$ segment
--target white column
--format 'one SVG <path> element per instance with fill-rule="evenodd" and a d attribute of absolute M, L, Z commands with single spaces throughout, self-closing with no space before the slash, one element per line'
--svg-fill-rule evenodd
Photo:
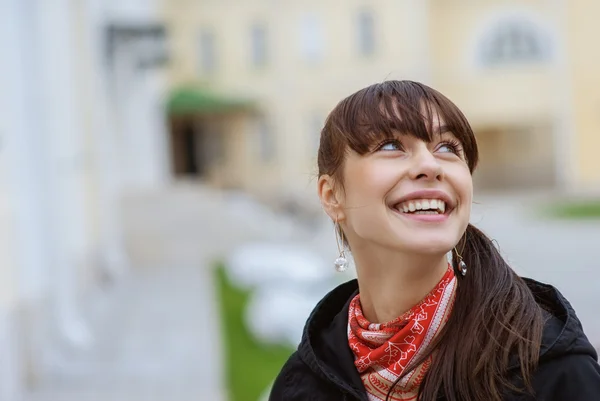
<path fill-rule="evenodd" d="M 0 401 L 18 401 L 22 399 L 23 389 L 23 382 L 21 360 L 21 356 L 19 352 L 20 343 L 16 325 L 14 312 L 10 312 L 4 308 L 0 308 L 0 351 L 3 357 L 0 361 Z"/>
<path fill-rule="evenodd" d="M 141 126 L 139 131 L 147 133 L 144 139 L 146 146 L 146 151 L 140 165 L 142 168 L 141 173 L 145 173 L 143 180 L 149 187 L 154 188 L 164 186 L 169 180 L 170 174 L 168 132 L 165 110 L 166 88 L 166 80 L 163 72 L 158 68 L 153 68 L 144 72 L 141 77 L 142 83 L 140 87 L 140 91 L 142 103 L 142 115 L 140 121 Z"/>
<path fill-rule="evenodd" d="M 121 191 L 120 168 L 118 155 L 117 136 L 118 125 L 114 123 L 116 119 L 115 109 L 111 103 L 110 94 L 111 85 L 106 56 L 106 35 L 107 19 L 106 8 L 107 2 L 103 0 L 87 0 L 84 4 L 82 16 L 83 25 L 87 27 L 85 41 L 89 45 L 88 50 L 89 93 L 94 102 L 91 108 L 92 152 L 94 171 L 97 182 L 97 217 L 100 242 L 98 252 L 101 264 L 111 276 L 116 277 L 120 276 L 129 270 L 129 260 L 125 250 L 123 229 L 121 221 L 121 214 L 120 199 Z"/>
<path fill-rule="evenodd" d="M 1 141 L 9 172 L 8 181 L 10 192 L 10 206 L 14 214 L 16 234 L 15 242 L 16 246 L 15 252 L 19 261 L 19 294 L 29 301 L 38 299 L 45 293 L 48 278 L 49 238 L 48 227 L 50 210 L 48 203 L 43 201 L 47 198 L 47 182 L 43 180 L 45 171 L 43 146 L 40 142 L 41 135 L 38 117 L 40 109 L 36 90 L 39 84 L 38 77 L 35 67 L 39 61 L 36 54 L 35 26 L 31 26 L 31 12 L 35 9 L 31 0 L 12 0 L 1 3 L 7 10 L 0 13 L 2 31 L 0 36 L 3 61 L 0 65 L 0 78 L 4 80 L 0 85 L 3 89 L 0 93 L 3 124 Z"/>
<path fill-rule="evenodd" d="M 47 209 L 43 201 L 45 193 L 40 171 L 39 144 L 34 136 L 36 103 L 36 75 L 32 73 L 36 63 L 34 31 L 29 19 L 33 5 L 31 0 L 6 0 L 0 2 L 0 53 L 4 56 L 0 66 L 0 157 L 0 355 L 4 355 L 0 363 L 0 401 L 20 400 L 24 381 L 24 364 L 28 354 L 36 355 L 38 359 L 29 361 L 30 374 L 39 374 L 39 363 L 42 357 L 39 338 L 45 334 L 45 327 L 37 326 L 35 333 L 22 332 L 23 326 L 23 311 L 42 304 L 46 291 L 48 274 Z"/>
<path fill-rule="evenodd" d="M 115 102 L 117 103 L 120 140 L 120 150 L 122 174 L 125 184 L 132 189 L 152 189 L 159 188 L 167 182 L 169 174 L 167 132 L 162 105 L 164 94 L 165 81 L 160 71 L 153 68 L 143 69 L 137 68 L 138 64 L 144 57 L 143 48 L 133 40 L 127 43 L 117 43 L 115 51 L 114 72 Z"/>
<path fill-rule="evenodd" d="M 56 0 L 52 2 L 38 1 L 34 24 L 39 27 L 37 44 L 41 56 L 38 65 L 41 95 L 38 100 L 43 106 L 36 118 L 41 122 L 38 127 L 38 141 L 48 156 L 43 172 L 48 191 L 45 201 L 52 207 L 51 219 L 53 255 L 52 261 L 51 287 L 56 322 L 62 335 L 71 345 L 88 346 L 92 338 L 78 311 L 78 272 L 89 260 L 90 247 L 85 206 L 85 188 L 84 175 L 87 160 L 84 151 L 81 115 L 84 111 L 79 102 L 94 100 L 88 99 L 76 99 L 75 90 L 81 71 L 76 70 L 78 59 L 73 53 L 75 42 L 71 1 L 67 0 Z"/>

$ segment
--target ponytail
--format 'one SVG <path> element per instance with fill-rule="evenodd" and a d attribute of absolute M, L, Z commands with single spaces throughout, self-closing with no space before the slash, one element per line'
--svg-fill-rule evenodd
<path fill-rule="evenodd" d="M 480 230 L 469 224 L 463 237 L 457 246 L 468 270 L 465 276 L 457 272 L 458 285 L 453 310 L 445 327 L 431 347 L 431 353 L 435 350 L 436 355 L 419 391 L 419 400 L 433 400 L 443 395 L 450 401 L 483 399 L 493 401 L 501 401 L 506 392 L 532 392 L 531 376 L 537 366 L 543 326 L 542 313 L 526 283 L 514 272 L 502 257 L 492 241 Z M 508 372 L 516 366 L 524 388 L 518 388 L 511 382 Z M 425 359 L 425 355 L 405 369 L 406 374 Z M 459 257 L 453 252 L 453 264 L 458 267 Z M 395 386 L 401 380 L 404 374 L 395 382 Z M 393 389 L 388 394 L 388 399 Z"/>

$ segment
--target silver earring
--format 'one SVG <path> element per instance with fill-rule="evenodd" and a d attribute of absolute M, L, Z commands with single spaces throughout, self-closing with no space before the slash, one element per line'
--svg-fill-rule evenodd
<path fill-rule="evenodd" d="M 462 257 L 458 252 L 455 246 L 454 250 L 456 254 L 459 261 L 458 267 L 458 271 L 460 272 L 463 277 L 467 274 L 467 266 Z"/>
<path fill-rule="evenodd" d="M 336 271 L 343 272 L 347 270 L 349 263 L 345 255 L 345 250 L 343 232 L 340 227 L 336 219 L 334 226 L 336 238 L 336 242 L 338 247 L 339 256 L 335 259 L 334 264 Z"/>

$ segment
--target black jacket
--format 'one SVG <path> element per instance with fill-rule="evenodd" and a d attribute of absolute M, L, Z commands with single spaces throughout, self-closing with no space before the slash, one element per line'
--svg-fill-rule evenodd
<path fill-rule="evenodd" d="M 354 365 L 354 357 L 348 345 L 347 336 L 348 309 L 350 301 L 358 291 L 357 281 L 353 280 L 339 286 L 321 300 L 308 319 L 298 350 L 292 354 L 276 379 L 268 401 L 367 401 L 366 393 L 360 377 Z M 598 355 L 586 337 L 571 305 L 554 287 L 525 278 L 538 303 L 551 313 L 544 329 L 540 354 L 539 366 L 533 377 L 534 396 L 510 396 L 505 400 L 576 401 L 600 401 L 600 367 L 597 362 Z"/>

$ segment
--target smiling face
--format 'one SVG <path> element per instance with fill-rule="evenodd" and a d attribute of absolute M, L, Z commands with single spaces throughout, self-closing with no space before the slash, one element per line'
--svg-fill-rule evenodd
<path fill-rule="evenodd" d="M 446 253 L 457 244 L 465 230 L 469 221 L 472 197 L 472 179 L 461 144 L 450 131 L 433 137 L 431 143 L 407 134 L 397 134 L 395 138 L 385 140 L 363 156 L 350 150 L 344 164 L 343 171 L 344 190 L 340 204 L 345 213 L 344 228 L 346 236 L 353 247 L 372 244 L 418 254 Z"/>
<path fill-rule="evenodd" d="M 352 249 L 372 246 L 419 254 L 443 254 L 452 249 L 459 241 L 469 222 L 473 190 L 471 174 L 477 160 L 477 151 L 473 133 L 461 112 L 446 97 L 423 85 L 409 82 L 391 81 L 364 89 L 342 101 L 330 115 L 323 131 L 319 156 L 320 179 L 319 194 L 327 212 L 333 220 L 338 219 Z"/>

